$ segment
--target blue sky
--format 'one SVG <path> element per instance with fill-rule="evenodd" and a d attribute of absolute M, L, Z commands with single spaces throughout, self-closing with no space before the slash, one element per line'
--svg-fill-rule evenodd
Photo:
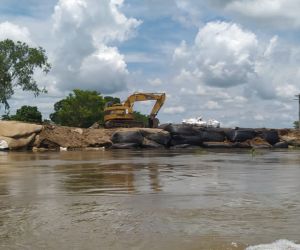
<path fill-rule="evenodd" d="M 161 122 L 181 122 L 182 119 L 201 116 L 205 119 L 213 118 L 219 120 L 223 126 L 264 127 L 291 127 L 293 121 L 297 119 L 297 104 L 293 99 L 294 95 L 300 92 L 300 53 L 299 40 L 300 18 L 300 2 L 296 0 L 196 0 L 167 0 L 163 1 L 153 0 L 51 0 L 47 1 L 29 0 L 0 0 L 0 39 L 9 38 L 26 42 L 33 46 L 41 46 L 45 48 L 54 67 L 47 77 L 37 72 L 36 77 L 40 85 L 48 88 L 48 94 L 34 99 L 32 94 L 18 91 L 11 100 L 11 112 L 22 105 L 36 105 L 42 111 L 45 118 L 53 111 L 53 104 L 76 88 L 99 90 L 102 94 L 116 95 L 124 99 L 134 91 L 167 92 L 167 100 L 159 115 Z M 143 112 L 149 112 L 151 106 L 147 103 L 138 103 L 135 108 Z"/>

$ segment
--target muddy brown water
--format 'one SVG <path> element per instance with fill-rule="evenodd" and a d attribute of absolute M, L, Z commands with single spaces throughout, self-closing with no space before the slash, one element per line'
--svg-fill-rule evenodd
<path fill-rule="evenodd" d="M 248 150 L 238 151 L 171 150 L 155 151 L 136 151 L 116 150 L 114 151 L 40 153 L 16 152 L 0 152 L 0 249 L 176 249 L 243 249 L 248 246 L 272 242 L 281 238 L 300 243 L 300 151 L 259 151 L 253 156 Z"/>

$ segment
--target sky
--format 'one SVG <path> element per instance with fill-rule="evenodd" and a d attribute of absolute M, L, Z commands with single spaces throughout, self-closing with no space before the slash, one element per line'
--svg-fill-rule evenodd
<path fill-rule="evenodd" d="M 213 119 L 220 121 L 222 127 L 270 127 L 277 128 L 292 127 L 293 122 L 298 118 L 298 106 L 295 95 L 300 93 L 300 0 L 163 0 L 10 0 L 0 0 L 0 40 L 8 38 L 16 41 L 20 40 L 34 47 L 41 46 L 46 50 L 52 69 L 48 75 L 36 72 L 35 77 L 40 87 L 46 87 L 48 93 L 35 98 L 32 93 L 17 91 L 10 101 L 11 113 L 23 105 L 37 106 L 45 119 L 53 112 L 53 104 L 65 97 L 75 88 L 98 91 L 104 95 L 118 96 L 123 100 L 133 92 L 164 92 L 168 95 L 165 104 L 158 115 L 161 123 L 171 122 L 180 123 L 183 119 L 202 116 L 204 120 Z M 154 102 L 142 102 L 135 105 L 136 110 L 148 114 Z M 0 113 L 4 113 L 4 107 L 0 107 Z"/>

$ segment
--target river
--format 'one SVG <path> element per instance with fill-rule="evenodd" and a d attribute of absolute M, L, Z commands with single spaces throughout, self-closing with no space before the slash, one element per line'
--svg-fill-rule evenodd
<path fill-rule="evenodd" d="M 25 152 L 0 152 L 0 249 L 162 249 L 244 249 L 248 247 L 284 239 L 300 243 L 300 150 L 276 150 L 257 151 L 252 154 L 249 150 L 233 151 L 211 151 L 196 149 L 189 150 L 136 151 L 118 150 L 110 151 L 33 153 Z"/>

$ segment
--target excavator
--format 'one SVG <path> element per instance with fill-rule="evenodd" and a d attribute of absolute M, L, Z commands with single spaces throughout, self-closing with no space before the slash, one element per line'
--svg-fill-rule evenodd
<path fill-rule="evenodd" d="M 104 128 L 131 127 L 144 127 L 144 124 L 135 120 L 134 117 L 134 112 L 133 107 L 135 102 L 140 101 L 156 100 L 148 119 L 149 124 L 147 125 L 151 128 L 157 128 L 160 121 L 156 118 L 157 114 L 163 105 L 165 101 L 166 97 L 165 93 L 143 93 L 135 92 L 127 98 L 125 102 L 116 104 L 108 102 L 105 107 L 104 112 Z"/>

